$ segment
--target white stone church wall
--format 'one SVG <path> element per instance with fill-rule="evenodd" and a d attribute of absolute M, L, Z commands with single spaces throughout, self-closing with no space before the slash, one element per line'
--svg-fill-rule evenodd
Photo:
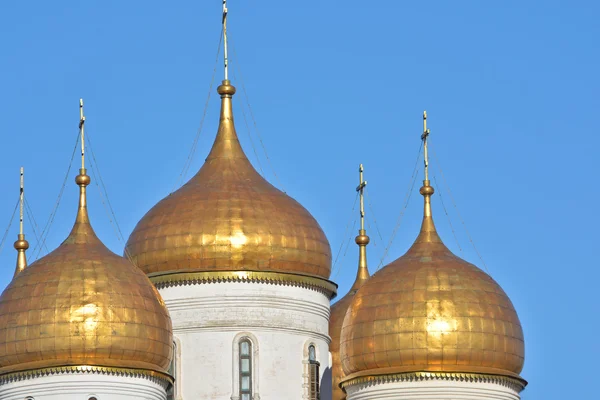
<path fill-rule="evenodd" d="M 135 377 L 96 373 L 74 373 L 70 372 L 22 379 L 5 382 L 0 385 L 0 400 L 88 400 L 93 398 L 101 400 L 166 400 L 166 382 L 150 377 Z"/>
<path fill-rule="evenodd" d="M 330 310 L 328 297 L 323 293 L 307 288 L 263 283 L 243 282 L 221 282 L 167 287 L 159 289 L 171 315 L 178 354 L 176 377 L 176 398 L 200 400 L 239 400 L 239 376 L 238 341 L 247 337 L 253 344 L 253 400 L 300 400 L 308 397 L 308 379 L 306 365 L 308 358 L 308 345 L 313 344 L 317 351 L 323 389 L 321 399 L 327 400 L 331 397 L 328 324 Z"/>

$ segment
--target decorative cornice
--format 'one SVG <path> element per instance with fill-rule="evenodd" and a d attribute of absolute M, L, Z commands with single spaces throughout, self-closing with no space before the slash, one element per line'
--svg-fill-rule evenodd
<path fill-rule="evenodd" d="M 329 334 L 316 332 L 306 329 L 299 329 L 295 327 L 286 327 L 280 326 L 276 327 L 272 326 L 258 326 L 260 327 L 252 326 L 251 330 L 259 330 L 262 332 L 284 332 L 304 337 L 305 338 L 312 338 L 318 340 L 322 340 L 328 344 L 332 343 Z M 238 332 L 244 328 L 248 328 L 248 324 L 238 324 L 240 325 L 220 326 L 193 327 L 191 328 L 187 327 L 183 328 L 174 328 L 174 333 L 204 332 L 214 332 L 218 333 L 229 332 Z"/>
<path fill-rule="evenodd" d="M 203 296 L 202 297 L 169 299 L 165 300 L 168 309 L 171 314 L 178 311 L 188 311 L 209 308 L 209 309 L 222 308 L 232 308 L 247 307 L 254 308 L 258 307 L 283 311 L 287 311 L 307 313 L 329 320 L 330 314 L 330 309 L 329 302 L 315 301 L 306 298 L 300 299 L 289 296 L 280 295 L 270 295 L 261 290 L 260 294 L 256 293 L 250 294 L 240 293 L 233 297 L 218 298 L 213 295 Z"/>
<path fill-rule="evenodd" d="M 492 383 L 501 385 L 509 388 L 517 392 L 521 392 L 528 383 L 524 380 L 506 376 L 471 373 L 449 372 L 407 372 L 403 373 L 378 375 L 367 375 L 354 377 L 344 380 L 340 383 L 340 387 L 344 389 L 352 385 L 361 384 L 370 386 L 372 385 L 396 382 L 409 382 L 434 380 L 457 381 L 479 383 Z"/>
<path fill-rule="evenodd" d="M 301 287 L 317 291 L 322 293 L 332 300 L 337 294 L 337 284 L 325 279 L 307 275 L 262 271 L 184 271 L 182 272 L 164 272 L 148 274 L 148 276 L 158 289 L 169 287 L 213 283 L 230 282 L 264 283 L 269 284 Z"/>
<path fill-rule="evenodd" d="M 107 367 L 83 365 L 77 366 L 64 366 L 43 368 L 7 373 L 0 376 L 0 386 L 8 383 L 54 375 L 65 374 L 96 374 L 120 376 L 140 378 L 144 378 L 160 385 L 165 389 L 174 382 L 172 377 L 166 374 L 155 371 L 139 369 L 133 369 L 113 367 Z"/>

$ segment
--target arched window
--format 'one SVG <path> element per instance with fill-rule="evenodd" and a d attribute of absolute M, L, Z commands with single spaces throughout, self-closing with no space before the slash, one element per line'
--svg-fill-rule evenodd
<path fill-rule="evenodd" d="M 240 332 L 233 338 L 232 345 L 232 388 L 230 400 L 260 400 L 259 389 L 259 373 L 260 351 L 258 338 L 250 332 Z"/>
<path fill-rule="evenodd" d="M 316 351 L 315 346 L 311 344 L 308 348 L 308 355 L 309 377 L 309 400 L 320 400 L 320 390 L 319 383 L 320 375 L 319 370 L 320 364 L 317 360 Z"/>
<path fill-rule="evenodd" d="M 252 362 L 253 364 L 252 355 L 252 344 L 250 340 L 244 337 L 239 343 L 239 400 L 252 400 Z"/>

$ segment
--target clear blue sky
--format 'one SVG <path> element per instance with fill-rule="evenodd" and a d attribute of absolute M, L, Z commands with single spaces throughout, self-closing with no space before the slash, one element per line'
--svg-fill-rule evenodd
<path fill-rule="evenodd" d="M 237 70 L 235 101 L 238 133 L 249 157 L 257 165 L 241 110 L 245 102 L 239 76 L 241 71 L 258 129 L 283 188 L 312 212 L 330 239 L 334 255 L 351 234 L 343 235 L 354 203 L 358 163 L 364 163 L 372 211 L 366 209 L 373 243 L 369 247 L 370 268 L 375 271 L 402 207 L 419 146 L 422 110 L 428 109 L 431 141 L 461 214 L 489 270 L 511 298 L 521 318 L 526 337 L 526 362 L 522 376 L 530 382 L 522 399 L 593 399 L 598 356 L 598 284 L 600 277 L 597 245 L 599 216 L 594 202 L 598 197 L 597 128 L 600 58 L 598 50 L 600 5 L 592 1 L 318 1 L 230 0 L 230 32 L 235 50 L 231 63 Z M 2 234 L 18 197 L 18 166 L 26 166 L 27 197 L 39 224 L 44 225 L 52 209 L 63 181 L 77 134 L 79 96 L 86 100 L 87 127 L 110 198 L 125 238 L 149 208 L 172 190 L 185 163 L 201 119 L 213 71 L 220 28 L 220 1 L 112 1 L 58 2 L 39 1 L 3 2 L 0 8 L 0 189 L 0 229 Z M 432 159 L 432 167 L 462 250 L 461 254 L 437 194 L 434 200 L 434 215 L 444 240 L 454 252 L 481 266 Z M 65 238 L 74 220 L 77 196 L 75 163 L 47 243 L 51 250 Z M 401 255 L 414 240 L 422 213 L 418 181 L 386 263 Z M 91 220 L 101 238 L 118 254 L 122 250 L 93 184 L 90 191 Z M 213 140 L 217 122 L 218 102 L 214 87 L 191 172 L 199 168 Z M 345 256 L 343 250 L 332 274 L 344 295 L 354 277 L 357 251 L 353 242 Z M 0 287 L 6 286 L 14 269 L 16 228 L 14 224 L 1 255 Z M 276 183 L 253 129 L 255 146 L 267 178 Z M 30 225 L 26 226 L 29 240 L 36 245 Z M 373 225 L 376 217 L 383 242 Z M 246 107 L 248 126 L 254 126 Z"/>

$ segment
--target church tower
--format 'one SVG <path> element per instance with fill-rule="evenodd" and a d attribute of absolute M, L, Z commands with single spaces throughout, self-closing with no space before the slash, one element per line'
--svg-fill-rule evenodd
<path fill-rule="evenodd" d="M 175 361 L 172 370 L 176 380 L 174 398 L 205 400 L 221 399 L 242 400 L 268 400 L 329 399 L 329 395 L 320 396 L 320 385 L 324 375 L 329 379 L 329 302 L 336 292 L 336 285 L 328 280 L 331 267 L 331 252 L 329 243 L 317 221 L 296 201 L 267 182 L 253 167 L 244 153 L 235 130 L 232 103 L 236 90 L 228 78 L 227 37 L 227 8 L 224 0 L 222 20 L 225 63 L 224 80 L 217 90 L 221 99 L 219 126 L 213 146 L 204 164 L 191 180 L 159 202 L 140 220 L 127 242 L 125 252 L 156 286 L 165 300 L 172 319 L 175 344 Z"/>
<path fill-rule="evenodd" d="M 424 129 L 425 177 L 420 192 L 424 198 L 424 215 L 420 232 L 407 253 L 383 268 L 369 279 L 355 294 L 349 307 L 342 326 L 340 355 L 345 376 L 341 383 L 348 400 L 443 399 L 517 400 L 526 383 L 519 375 L 524 364 L 524 338 L 518 316 L 509 298 L 498 284 L 485 272 L 451 253 L 437 233 L 432 216 L 431 200 L 434 190 L 429 181 L 427 141 L 429 134 L 424 113 Z"/>
<path fill-rule="evenodd" d="M 136 400 L 141 399 L 166 400 L 167 392 L 173 381 L 167 370 L 172 358 L 172 334 L 169 314 L 158 292 L 146 276 L 128 260 L 113 253 L 98 239 L 91 225 L 88 214 L 86 189 L 91 180 L 86 171 L 84 160 L 84 130 L 83 101 L 80 105 L 80 129 L 82 157 L 81 169 L 75 180 L 79 188 L 79 205 L 74 226 L 65 241 L 56 249 L 30 265 L 26 266 L 24 253 L 28 245 L 24 238 L 22 228 L 15 246 L 19 252 L 15 276 L 0 297 L 0 400 Z"/>

